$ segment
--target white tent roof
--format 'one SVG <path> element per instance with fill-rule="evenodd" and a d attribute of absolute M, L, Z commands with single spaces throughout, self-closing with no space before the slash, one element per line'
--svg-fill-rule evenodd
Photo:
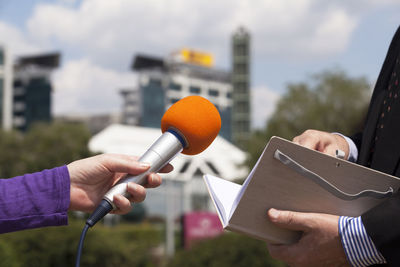
<path fill-rule="evenodd" d="M 203 173 L 208 173 L 230 180 L 247 177 L 248 173 L 248 169 L 243 166 L 246 156 L 244 152 L 223 138 L 218 136 L 210 146 L 204 151 L 198 155 L 190 156 L 180 154 L 175 158 L 171 162 L 174 167 L 174 171 L 168 174 L 163 175 L 164 178 L 178 180 L 190 180 L 195 172 L 199 170 Z M 91 138 L 89 145 L 89 149 L 94 152 L 109 153 L 119 153 L 140 156 L 154 143 L 161 134 L 160 129 L 113 124 Z"/>

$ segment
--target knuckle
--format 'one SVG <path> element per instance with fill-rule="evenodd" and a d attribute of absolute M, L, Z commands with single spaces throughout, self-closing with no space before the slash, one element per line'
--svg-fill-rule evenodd
<path fill-rule="evenodd" d="M 311 135 L 315 134 L 315 130 L 311 129 L 307 129 L 306 132 L 305 130 L 303 134 L 307 135 Z"/>
<path fill-rule="evenodd" d="M 288 224 L 290 225 L 294 223 L 294 213 L 292 212 L 288 212 L 286 216 L 286 220 L 287 224 Z"/>

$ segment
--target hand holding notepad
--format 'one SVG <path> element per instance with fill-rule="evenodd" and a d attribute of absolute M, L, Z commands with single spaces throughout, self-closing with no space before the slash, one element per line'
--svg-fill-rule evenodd
<path fill-rule="evenodd" d="M 273 208 L 303 212 L 327 213 L 337 215 L 357 216 L 380 203 L 383 199 L 389 196 L 400 187 L 400 180 L 395 177 L 340 159 L 314 151 L 277 137 L 273 137 L 268 143 L 258 161 L 243 184 L 239 185 L 211 175 L 205 175 L 204 179 L 219 216 L 224 228 L 244 234 L 273 243 L 291 244 L 297 241 L 301 233 L 279 228 L 268 220 L 267 213 L 268 209 Z"/>

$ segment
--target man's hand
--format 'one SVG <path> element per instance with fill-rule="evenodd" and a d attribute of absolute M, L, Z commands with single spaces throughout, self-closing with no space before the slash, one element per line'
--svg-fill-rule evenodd
<path fill-rule="evenodd" d="M 138 162 L 136 157 L 126 155 L 110 154 L 104 154 L 75 161 L 67 165 L 69 171 L 71 187 L 70 188 L 70 205 L 69 210 L 78 210 L 88 212 L 93 211 L 107 191 L 119 180 L 127 175 L 137 175 L 146 171 L 150 166 Z M 112 213 L 121 214 L 128 213 L 131 209 L 131 202 L 142 202 L 145 198 L 146 192 L 143 186 L 130 182 L 127 186 L 127 190 L 132 197 L 129 199 L 120 195 L 115 195 L 113 200 L 118 209 Z M 159 186 L 162 182 L 161 178 L 158 174 L 152 173 L 147 176 L 147 182 L 145 186 L 149 188 Z M 172 165 L 167 164 L 160 172 L 168 172 L 173 169 Z"/>
<path fill-rule="evenodd" d="M 335 157 L 337 149 L 342 150 L 345 154 L 345 159 L 347 159 L 349 154 L 349 147 L 346 141 L 343 137 L 339 135 L 321 131 L 315 130 L 307 130 L 300 135 L 295 137 L 293 140 L 294 143 L 301 145 L 310 149 L 316 150 L 330 155 Z"/>
<path fill-rule="evenodd" d="M 288 211 L 282 211 L 271 208 L 268 212 L 268 216 L 271 222 L 282 228 L 298 231 L 302 231 L 303 233 L 300 239 L 297 243 L 290 245 L 284 245 L 268 244 L 268 249 L 271 256 L 287 263 L 291 266 L 302 266 L 306 267 L 321 266 L 349 266 L 343 249 L 338 231 L 338 222 L 339 216 L 315 213 L 304 213 Z"/>

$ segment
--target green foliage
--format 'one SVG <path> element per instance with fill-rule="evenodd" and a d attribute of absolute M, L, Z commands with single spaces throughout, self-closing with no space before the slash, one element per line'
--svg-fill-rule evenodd
<path fill-rule="evenodd" d="M 12 247 L 10 247 L 8 243 L 2 240 L 0 240 L 0 259 L 1 257 L 0 263 L 0 267 L 22 267 L 22 266 L 17 255 L 16 251 L 14 251 Z"/>
<path fill-rule="evenodd" d="M 268 140 L 273 136 L 279 136 L 290 140 L 308 129 L 314 129 L 331 132 L 340 132 L 346 135 L 352 135 L 361 129 L 362 122 L 367 110 L 370 93 L 370 86 L 368 82 L 364 77 L 354 78 L 348 77 L 346 73 L 340 70 L 332 70 L 313 75 L 308 83 L 293 83 L 288 85 L 287 91 L 278 102 L 275 110 L 267 124 L 266 129 L 254 132 L 249 145 L 249 152 L 250 156 L 246 162 L 249 167 L 253 166 L 261 153 Z"/>
<path fill-rule="evenodd" d="M 24 231 L 6 234 L 0 236 L 0 266 L 15 267 L 22 266 L 43 267 L 50 266 L 65 267 L 74 266 L 76 251 L 81 231 L 83 226 L 83 222 L 73 222 L 70 226 L 62 227 L 51 227 Z M 126 225 L 110 228 L 97 224 L 94 229 L 89 229 L 84 245 L 81 261 L 81 266 L 89 267 L 92 266 L 100 267 L 125 266 L 153 266 L 152 261 L 151 248 L 156 247 L 160 241 L 160 236 L 159 231 L 148 226 Z"/>
<path fill-rule="evenodd" d="M 87 146 L 90 136 L 89 130 L 84 126 L 80 124 L 66 124 L 57 123 L 53 124 L 36 124 L 25 134 L 13 131 L 9 132 L 0 132 L 0 161 L 0 177 L 5 178 L 12 177 L 26 173 L 30 173 L 67 164 L 75 160 L 86 157 L 91 155 Z"/>
<path fill-rule="evenodd" d="M 199 243 L 191 249 L 186 251 L 184 250 L 178 252 L 173 259 L 169 262 L 168 267 L 221 267 L 227 266 L 244 267 L 250 266 L 255 267 L 261 266 L 266 267 L 276 267 L 285 266 L 284 264 L 271 258 L 268 253 L 265 243 L 255 239 L 233 233 L 227 233 L 217 238 Z"/>

